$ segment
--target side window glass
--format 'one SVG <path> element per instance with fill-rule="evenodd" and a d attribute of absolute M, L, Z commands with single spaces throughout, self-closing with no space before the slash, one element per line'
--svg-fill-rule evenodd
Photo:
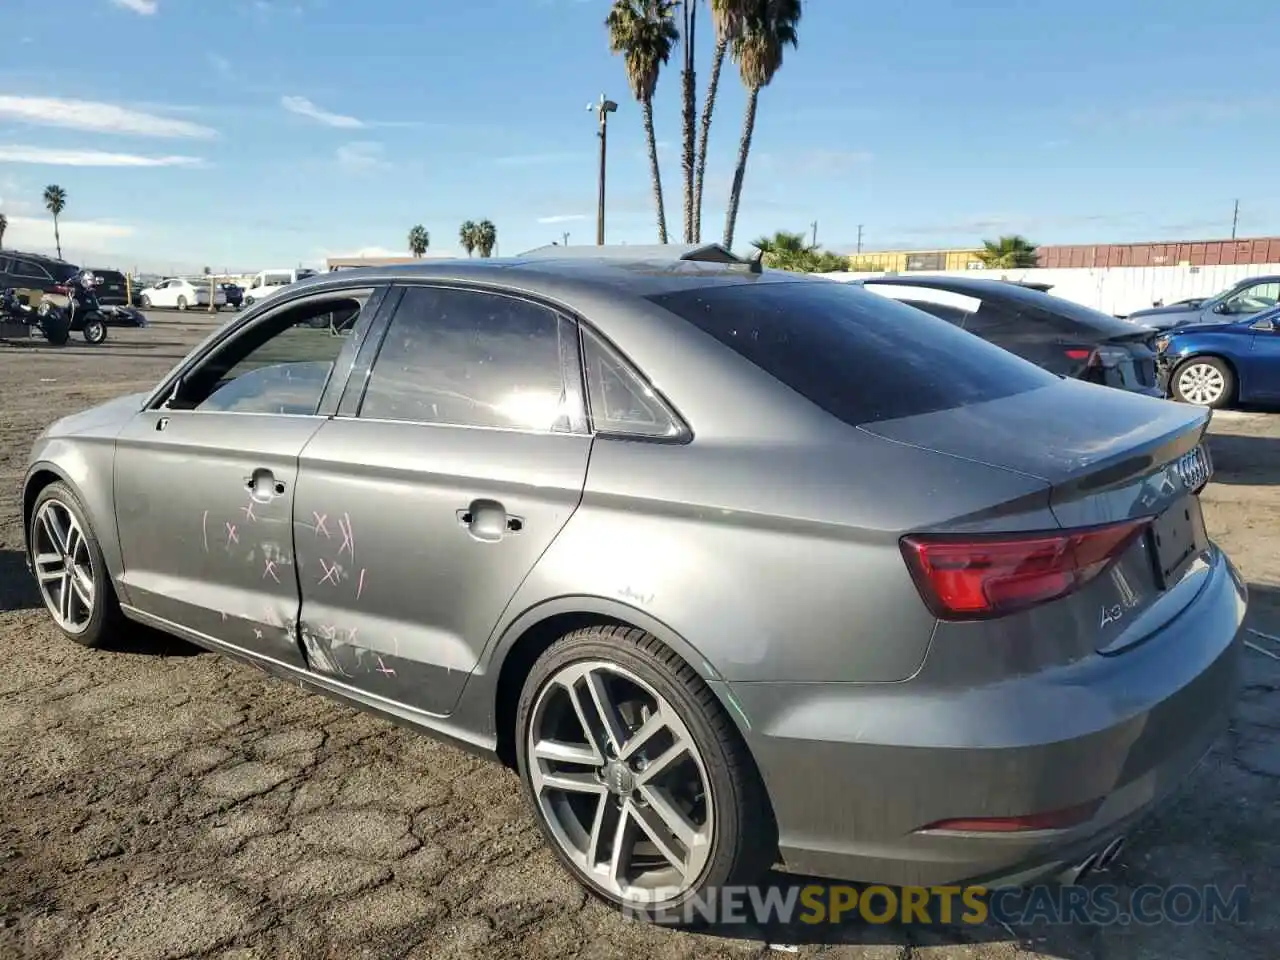
<path fill-rule="evenodd" d="M 583 349 L 592 424 L 596 432 L 655 438 L 679 437 L 682 431 L 680 424 L 650 387 L 606 344 L 592 331 L 583 329 Z"/>
<path fill-rule="evenodd" d="M 477 291 L 424 287 L 407 288 L 381 344 L 358 415 L 363 418 L 540 432 L 569 431 L 574 412 L 564 383 L 561 336 L 573 334 L 574 326 L 562 323 L 555 311 L 521 299 Z"/>
<path fill-rule="evenodd" d="M 326 299 L 297 305 L 249 328 L 209 358 L 185 381 L 169 404 L 170 408 L 202 411 L 305 415 L 315 415 L 327 383 L 362 311 L 362 302 L 354 297 L 347 299 Z"/>
<path fill-rule="evenodd" d="M 1254 284 L 1246 288 L 1227 301 L 1227 312 L 1234 314 L 1245 315 L 1256 313 L 1272 308 L 1280 301 L 1280 283 L 1274 282 Z"/>

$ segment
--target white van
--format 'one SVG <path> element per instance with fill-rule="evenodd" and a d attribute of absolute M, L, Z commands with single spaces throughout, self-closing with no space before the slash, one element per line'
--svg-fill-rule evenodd
<path fill-rule="evenodd" d="M 284 287 L 304 278 L 316 275 L 317 271 L 313 269 L 300 268 L 290 269 L 264 270 L 253 276 L 244 291 L 243 305 L 247 307 L 278 292 Z"/>

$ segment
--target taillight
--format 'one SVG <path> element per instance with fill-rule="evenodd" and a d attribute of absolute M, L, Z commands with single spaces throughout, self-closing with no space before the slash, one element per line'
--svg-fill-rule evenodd
<path fill-rule="evenodd" d="M 947 620 L 981 620 L 1002 616 L 1066 596 L 1079 589 L 1103 572 L 1151 522 L 1151 517 L 1094 527 L 1023 535 L 911 535 L 901 538 L 901 550 L 925 603 L 937 617 Z"/>
<path fill-rule="evenodd" d="M 70 295 L 70 289 L 68 286 L 59 284 L 51 287 L 51 292 L 58 295 Z"/>
<path fill-rule="evenodd" d="M 1092 351 L 1085 349 L 1070 348 L 1065 350 L 1065 356 L 1069 359 L 1077 361 L 1084 361 L 1089 359 L 1092 355 Z"/>

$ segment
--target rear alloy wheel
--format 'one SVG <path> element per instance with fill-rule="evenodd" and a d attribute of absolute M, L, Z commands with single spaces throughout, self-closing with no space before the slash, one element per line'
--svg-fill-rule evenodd
<path fill-rule="evenodd" d="M 1178 366 L 1172 378 L 1174 398 L 1181 402 L 1218 409 L 1230 404 L 1235 390 L 1235 380 L 1232 370 L 1222 361 L 1214 357 L 1195 357 Z"/>
<path fill-rule="evenodd" d="M 183 311 L 187 310 L 188 303 L 184 296 L 179 296 L 177 299 L 177 308 L 179 311 Z"/>
<path fill-rule="evenodd" d="M 77 497 L 64 483 L 56 482 L 43 489 L 36 499 L 29 532 L 32 564 L 43 601 L 58 628 L 69 638 L 86 647 L 100 647 L 124 622 L 99 545 Z"/>
<path fill-rule="evenodd" d="M 729 884 L 753 884 L 771 866 L 777 849 L 772 818 L 760 779 L 736 729 L 708 687 L 680 658 L 644 632 L 619 626 L 586 628 L 558 640 L 536 663 L 522 691 L 517 720 L 517 760 L 524 787 L 544 835 L 562 862 L 594 895 L 653 920 L 665 914 L 688 923 L 681 907 Z"/>

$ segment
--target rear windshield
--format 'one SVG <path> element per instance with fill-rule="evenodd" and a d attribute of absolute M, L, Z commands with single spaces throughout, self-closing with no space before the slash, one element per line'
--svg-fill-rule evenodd
<path fill-rule="evenodd" d="M 1132 336 L 1135 332 L 1134 325 L 1110 315 L 1059 296 L 1009 284 L 1009 290 L 1002 291 L 1002 295 L 1023 308 L 1038 308 L 1072 321 L 1089 333 L 1106 337 Z"/>
<path fill-rule="evenodd" d="M 93 270 L 94 275 L 101 279 L 104 283 L 119 284 L 123 284 L 125 280 L 124 275 L 118 271 L 108 270 Z"/>
<path fill-rule="evenodd" d="M 1039 367 L 929 314 L 838 281 L 760 282 L 721 287 L 703 287 L 654 296 L 649 299 L 696 326 L 829 413 L 854 426 L 976 404 L 1021 393 L 1056 382 L 1056 378 Z"/>

